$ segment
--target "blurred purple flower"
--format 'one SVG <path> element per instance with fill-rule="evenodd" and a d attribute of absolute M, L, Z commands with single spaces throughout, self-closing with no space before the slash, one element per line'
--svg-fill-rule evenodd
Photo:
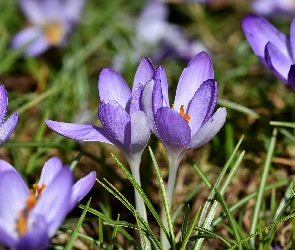
<path fill-rule="evenodd" d="M 253 14 L 245 16 L 242 22 L 242 27 L 244 31 L 246 37 L 255 54 L 257 55 L 262 63 L 271 70 L 274 75 L 287 84 L 289 84 L 294 90 L 295 88 L 295 42 L 295 16 L 293 19 L 291 24 L 290 33 L 290 39 L 285 35 L 279 31 L 271 24 L 264 18 Z"/>
<path fill-rule="evenodd" d="M 64 44 L 68 36 L 80 18 L 85 1 L 86 0 L 18 0 L 21 8 L 27 18 L 30 22 L 32 26 L 25 28 L 14 36 L 11 42 L 12 47 L 15 48 L 26 46 L 26 54 L 31 57 L 38 56 L 52 46 L 56 46 Z"/>
<path fill-rule="evenodd" d="M 13 132 L 18 122 L 18 113 L 16 112 L 7 119 L 8 120 L 4 122 L 4 120 L 6 115 L 8 104 L 8 98 L 6 90 L 3 85 L 0 85 L 0 146 L 8 139 Z"/>
<path fill-rule="evenodd" d="M 167 191 L 170 204 L 172 200 L 172 195 L 178 166 L 182 158 L 188 150 L 199 148 L 213 138 L 223 126 L 226 119 L 226 108 L 220 108 L 213 114 L 217 100 L 218 90 L 216 81 L 214 79 L 212 63 L 207 53 L 201 52 L 195 56 L 183 71 L 178 84 L 174 103 L 170 109 L 168 94 L 168 87 L 165 69 L 161 66 L 155 71 L 154 81 L 148 82 L 144 88 L 142 100 L 143 108 L 147 116 L 151 128 L 154 133 L 162 142 L 166 150 L 169 163 L 169 177 Z"/>
<path fill-rule="evenodd" d="M 294 0 L 252 0 L 251 5 L 254 12 L 260 15 L 271 16 L 278 16 L 294 14 L 295 12 L 295 4 Z"/>
<path fill-rule="evenodd" d="M 47 120 L 46 123 L 51 129 L 59 134 L 73 139 L 85 141 L 98 141 L 108 143 L 117 146 L 125 155 L 130 165 L 135 161 L 140 163 L 140 158 L 143 150 L 148 142 L 150 135 L 150 130 L 147 123 L 147 118 L 142 110 L 140 101 L 141 97 L 141 93 L 145 83 L 153 77 L 154 69 L 152 64 L 147 58 L 143 58 L 140 63 L 134 78 L 132 92 L 127 84 L 120 74 L 113 70 L 106 68 L 102 70 L 99 77 L 98 86 L 101 103 L 98 110 L 98 115 L 103 128 L 88 124 L 82 124 L 66 123 Z"/>
<path fill-rule="evenodd" d="M 53 157 L 46 162 L 42 170 L 41 176 L 38 184 L 33 185 L 35 191 L 29 190 L 22 178 L 11 165 L 0 159 L 0 244 L 19 250 L 22 249 L 30 250 L 37 249 L 44 249 L 48 246 L 50 237 L 53 236 L 66 216 L 83 197 L 87 194 L 94 184 L 96 176 L 95 172 L 92 172 L 73 185 L 73 175 L 69 168 L 63 166 L 59 158 Z"/>

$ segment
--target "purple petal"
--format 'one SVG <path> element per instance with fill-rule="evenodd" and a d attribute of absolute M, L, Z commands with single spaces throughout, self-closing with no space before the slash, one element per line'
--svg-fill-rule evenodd
<path fill-rule="evenodd" d="M 23 12 L 30 21 L 31 23 L 40 25 L 44 23 L 44 21 L 45 23 L 43 10 L 41 6 L 42 1 L 36 0 L 20 0 L 19 2 Z"/>
<path fill-rule="evenodd" d="M 30 43 L 31 43 L 35 40 L 43 36 L 43 32 L 41 28 L 38 26 L 34 26 L 23 29 L 19 32 L 12 38 L 11 42 L 11 46 L 16 49 L 29 44 Z"/>
<path fill-rule="evenodd" d="M 85 0 L 66 0 L 65 3 L 64 9 L 66 18 L 70 21 L 75 23 L 76 22 L 80 19 L 81 15 L 81 13 L 83 9 L 85 2 Z"/>
<path fill-rule="evenodd" d="M 132 114 L 132 113 L 137 111 L 142 110 L 141 100 L 143 88 L 144 88 L 144 85 L 140 84 L 139 84 L 136 86 L 138 87 L 133 90 L 131 99 L 130 108 L 130 112 L 128 113 Z"/>
<path fill-rule="evenodd" d="M 8 104 L 8 99 L 7 92 L 4 86 L 2 85 L 0 85 L 0 127 L 4 121 L 5 116 L 6 116 Z"/>
<path fill-rule="evenodd" d="M 201 52 L 194 57 L 183 71 L 181 76 L 177 87 L 174 105 L 175 110 L 179 110 L 182 104 L 186 110 L 187 109 L 192 98 L 197 90 L 203 82 L 209 79 L 213 79 L 214 77 L 213 66 L 211 60 L 209 56 L 206 52 Z"/>
<path fill-rule="evenodd" d="M 189 147 L 193 149 L 199 148 L 200 147 L 210 141 L 219 131 L 223 126 L 225 122 L 226 118 L 226 109 L 224 108 L 219 108 L 214 114 L 199 130 L 192 138 L 191 142 Z"/>
<path fill-rule="evenodd" d="M 140 153 L 140 155 L 147 144 L 150 137 L 150 130 L 147 119 L 145 113 L 141 111 L 136 111 L 138 112 L 134 112 L 131 116 L 131 136 L 130 153 L 131 155 L 136 153 Z"/>
<path fill-rule="evenodd" d="M 99 107 L 99 118 L 106 132 L 108 133 L 119 142 L 119 143 L 124 144 L 125 140 L 125 137 L 130 138 L 130 133 L 128 136 L 125 131 L 127 123 L 130 122 L 130 117 L 129 115 L 121 105 L 115 101 L 110 101 L 108 102 L 102 102 L 100 106 Z"/>
<path fill-rule="evenodd" d="M 62 222 L 66 215 L 69 210 L 70 204 L 71 195 L 73 183 L 73 177 L 71 172 L 68 167 L 64 167 L 54 179 L 42 192 L 40 196 L 36 205 L 31 212 L 32 218 L 42 215 L 46 216 L 46 220 L 48 223 L 48 233 L 50 237 L 54 234 Z"/>
<path fill-rule="evenodd" d="M 117 102 L 123 107 L 126 109 L 129 105 L 129 103 L 131 96 L 131 92 L 129 87 L 125 81 L 120 74 L 115 71 L 111 69 L 106 68 L 101 71 L 101 72 L 99 76 L 98 86 L 99 92 L 99 94 L 101 102 L 106 102 L 110 100 L 113 100 Z"/>
<path fill-rule="evenodd" d="M 0 175 L 7 171 L 14 171 L 16 172 L 15 168 L 11 165 L 5 161 L 0 159 Z"/>
<path fill-rule="evenodd" d="M 290 68 L 290 70 L 288 74 L 288 82 L 290 86 L 294 89 L 295 89 L 295 65 L 293 64 Z"/>
<path fill-rule="evenodd" d="M 265 48 L 265 59 L 271 71 L 280 79 L 286 83 L 288 83 L 288 75 L 292 62 L 289 57 L 288 59 L 272 42 L 268 42 Z"/>
<path fill-rule="evenodd" d="M 143 85 L 143 87 L 146 83 L 147 82 L 153 78 L 154 72 L 154 67 L 150 59 L 146 58 L 142 58 L 135 74 L 133 85 L 132 92 L 137 89 L 138 85 Z"/>
<path fill-rule="evenodd" d="M 290 30 L 290 44 L 292 55 L 292 59 L 294 63 L 295 61 L 295 16 L 294 16 L 291 23 Z"/>
<path fill-rule="evenodd" d="M 57 0 L 49 0 L 51 1 L 43 0 L 43 1 L 41 0 L 42 13 L 44 16 L 43 18 L 46 20 L 45 23 L 50 23 L 57 22 L 63 19 L 64 14 L 65 15 L 64 11 L 65 11 L 62 4 L 63 1 Z"/>
<path fill-rule="evenodd" d="M 17 239 L 14 239 L 9 233 L 5 231 L 6 230 L 2 228 L 3 224 L 0 217 L 0 245 L 2 245 L 13 248 L 15 247 L 17 243 Z"/>
<path fill-rule="evenodd" d="M 41 175 L 39 180 L 38 185 L 41 186 L 42 184 L 46 184 L 47 187 L 57 175 L 63 168 L 63 165 L 61 161 L 58 157 L 52 157 L 46 162 L 45 163 L 42 169 Z"/>
<path fill-rule="evenodd" d="M 16 239 L 18 237 L 16 229 L 15 231 L 16 223 L 20 210 L 24 209 L 29 193 L 29 190 L 21 177 L 16 171 L 7 171 L 0 175 L 0 214 L 2 222 L 1 227 L 6 232 L 12 237 Z"/>
<path fill-rule="evenodd" d="M 50 46 L 47 39 L 45 35 L 38 38 L 29 45 L 26 50 L 26 54 L 29 56 L 34 57 L 39 55 L 46 51 Z"/>
<path fill-rule="evenodd" d="M 92 188 L 94 184 L 96 179 L 96 175 L 95 171 L 93 171 L 86 176 L 82 178 L 77 182 L 73 185 L 72 190 L 70 205 L 68 213 L 69 212 L 76 206 L 76 204 L 84 198 Z"/>
<path fill-rule="evenodd" d="M 10 116 L 6 122 L 0 127 L 0 145 L 2 145 L 10 136 L 13 132 L 18 122 L 18 114 L 16 111 L 14 114 Z"/>
<path fill-rule="evenodd" d="M 145 112 L 150 129 L 151 129 L 156 136 L 158 136 L 158 134 L 155 126 L 153 108 L 153 96 L 152 98 L 154 86 L 154 81 L 152 80 L 150 80 L 145 86 L 142 93 L 142 107 L 144 112 Z"/>
<path fill-rule="evenodd" d="M 161 107 L 170 107 L 168 93 L 168 84 L 165 69 L 163 66 L 160 66 L 156 71 L 154 76 L 155 84 L 154 88 L 159 88 L 157 89 L 161 91 L 161 94 L 158 94 L 158 97 L 153 96 L 153 102 L 159 102 L 159 104 L 156 104 L 156 106 Z M 155 113 L 155 110 L 154 111 Z"/>
<path fill-rule="evenodd" d="M 289 54 L 287 46 L 288 42 L 288 38 L 284 34 L 279 31 L 271 24 L 264 18 L 259 16 L 250 14 L 245 17 L 242 22 L 242 27 L 244 31 L 246 37 L 254 52 L 259 58 L 263 64 L 267 65 L 264 58 L 264 52 L 266 44 L 270 41 L 278 48 L 280 48 L 281 52 L 286 56 Z"/>
<path fill-rule="evenodd" d="M 215 80 L 211 79 L 206 81 L 200 86 L 200 87 L 195 94 L 191 102 L 187 113 L 190 115 L 189 125 L 191 129 L 192 137 L 200 128 L 212 115 L 217 101 L 218 91 L 217 83 Z"/>
<path fill-rule="evenodd" d="M 154 82 L 154 87 L 152 95 L 153 112 L 155 115 L 158 109 L 163 107 L 163 96 L 161 84 L 161 80 L 159 70 L 161 68 L 158 68 L 155 73 Z"/>
<path fill-rule="evenodd" d="M 58 122 L 50 120 L 45 121 L 48 127 L 57 133 L 61 135 L 72 139 L 86 141 L 98 141 L 106 143 L 113 144 L 106 136 L 107 136 L 107 134 L 103 128 L 101 128 L 88 124 L 80 124 L 68 123 Z"/>
<path fill-rule="evenodd" d="M 182 116 L 177 112 L 169 108 L 165 107 L 158 109 L 156 114 L 155 119 L 156 126 L 160 139 L 165 146 L 165 147 L 180 148 L 180 149 L 187 146 L 191 139 L 191 131 L 188 124 Z"/>

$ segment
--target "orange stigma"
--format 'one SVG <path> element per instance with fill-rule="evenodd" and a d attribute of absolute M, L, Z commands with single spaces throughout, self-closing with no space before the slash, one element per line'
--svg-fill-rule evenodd
<path fill-rule="evenodd" d="M 54 23 L 49 23 L 44 25 L 43 28 L 47 40 L 50 45 L 55 45 L 60 44 L 63 38 L 63 28 L 61 24 L 62 23 L 56 22 L 52 22 Z"/>
<path fill-rule="evenodd" d="M 27 227 L 28 217 L 30 212 L 34 207 L 36 205 L 37 201 L 40 196 L 42 192 L 46 186 L 47 185 L 43 184 L 39 187 L 37 184 L 33 184 L 33 188 L 36 190 L 30 190 L 30 193 L 27 199 L 25 208 L 19 212 L 18 218 L 16 224 L 16 230 L 17 230 L 19 235 L 22 236 L 27 232 L 28 226 Z"/>
<path fill-rule="evenodd" d="M 190 119 L 190 115 L 186 114 L 184 110 L 184 105 L 181 105 L 179 114 L 184 118 L 187 123 L 188 123 Z M 172 110 L 174 110 L 174 104 L 172 104 Z"/>

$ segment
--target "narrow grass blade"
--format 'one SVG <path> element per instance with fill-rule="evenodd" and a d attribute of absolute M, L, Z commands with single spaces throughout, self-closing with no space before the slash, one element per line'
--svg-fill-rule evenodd
<path fill-rule="evenodd" d="M 91 200 L 91 198 L 90 198 L 87 203 L 79 220 L 78 221 L 76 226 L 71 235 L 71 236 L 64 249 L 67 250 L 75 249 L 74 248 L 74 243 L 78 236 L 78 231 L 81 226 L 86 214 L 90 204 Z"/>
<path fill-rule="evenodd" d="M 71 171 L 75 171 L 74 170 L 78 164 L 83 155 L 83 154 L 81 151 L 74 159 L 71 164 L 70 167 Z"/>
<path fill-rule="evenodd" d="M 118 226 L 114 226 L 114 228 L 111 239 L 109 247 L 109 250 L 113 250 L 114 245 L 118 230 Z M 120 219 L 120 214 L 119 216 L 118 214 L 116 222 L 117 220 L 117 223 Z"/>
<path fill-rule="evenodd" d="M 187 232 L 188 226 L 188 222 L 190 211 L 190 207 L 191 206 L 187 205 L 183 216 L 183 219 L 181 227 L 181 241 L 183 241 Z"/>

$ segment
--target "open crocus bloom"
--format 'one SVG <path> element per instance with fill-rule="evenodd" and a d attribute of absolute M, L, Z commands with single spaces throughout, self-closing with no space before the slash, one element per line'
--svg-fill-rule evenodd
<path fill-rule="evenodd" d="M 73 185 L 73 175 L 69 168 L 63 166 L 59 158 L 54 157 L 46 162 L 42 170 L 41 176 L 38 184 L 33 185 L 34 190 L 29 190 L 22 178 L 11 165 L 0 159 L 0 244 L 16 249 L 24 249 L 28 250 L 35 249 L 44 249 L 48 246 L 50 237 L 52 237 L 62 222 L 65 217 L 83 197 L 87 194 L 94 184 L 96 176 L 95 172 L 92 172 Z"/>
<path fill-rule="evenodd" d="M 154 70 L 152 63 L 147 58 L 143 58 L 141 61 L 134 78 L 132 93 L 129 87 L 121 75 L 111 69 L 103 69 L 99 77 L 98 86 L 101 103 L 98 110 L 98 115 L 103 128 L 87 124 L 80 124 L 66 123 L 47 120 L 46 123 L 52 130 L 62 135 L 73 139 L 85 141 L 99 141 L 115 145 L 124 153 L 130 165 L 135 161 L 140 163 L 140 158 L 143 150 L 149 140 L 150 132 L 146 117 L 141 107 L 140 99 L 142 90 L 146 82 L 150 80 L 153 76 Z"/>
<path fill-rule="evenodd" d="M 52 46 L 62 45 L 79 19 L 84 5 L 85 0 L 42 0 L 44 1 L 36 0 L 19 0 L 20 5 L 22 10 L 32 25 L 16 34 L 12 40 L 11 44 L 13 48 L 18 48 L 27 45 L 26 52 L 28 56 L 36 56 L 42 53 Z"/>
<path fill-rule="evenodd" d="M 8 120 L 4 122 L 5 117 L 7 112 L 8 102 L 8 98 L 7 93 L 5 88 L 1 84 L 0 89 L 0 146 L 8 139 L 13 132 L 18 122 L 18 113 L 16 112 L 7 119 Z"/>
<path fill-rule="evenodd" d="M 165 70 L 161 65 L 155 72 L 154 80 L 146 84 L 143 93 L 143 109 L 147 115 L 150 126 L 155 135 L 160 139 L 165 147 L 169 159 L 175 162 L 173 165 L 178 165 L 184 154 L 190 149 L 195 149 L 203 145 L 212 139 L 222 127 L 226 118 L 226 108 L 220 108 L 213 114 L 217 99 L 217 84 L 213 77 L 213 66 L 209 56 L 204 51 L 195 56 L 184 70 L 179 80 L 176 92 L 174 103 L 170 109 L 168 94 L 168 87 Z"/>
<path fill-rule="evenodd" d="M 259 58 L 263 64 L 271 70 L 274 75 L 284 82 L 290 85 L 294 90 L 295 88 L 295 20 L 295 16 L 293 19 L 291 25 L 290 34 L 290 38 L 289 38 L 278 30 L 264 18 L 256 15 L 247 15 L 242 22 L 242 26 L 246 37 L 254 52 Z"/>

